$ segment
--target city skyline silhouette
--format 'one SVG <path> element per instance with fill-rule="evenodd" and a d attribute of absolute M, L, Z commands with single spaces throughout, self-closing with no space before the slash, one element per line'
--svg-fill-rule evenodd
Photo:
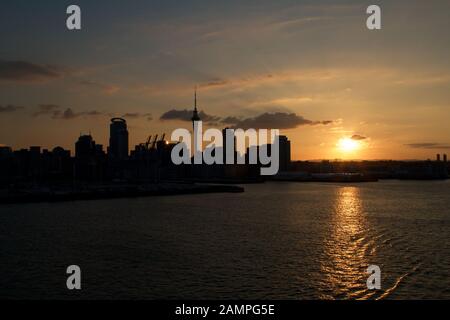
<path fill-rule="evenodd" d="M 432 5 L 416 1 L 383 2 L 383 29 L 374 31 L 366 28 L 366 4 L 350 0 L 332 4 L 327 1 L 277 1 L 210 3 L 203 1 L 173 4 L 139 0 L 124 9 L 125 4 L 109 3 L 105 12 L 100 3 L 82 0 L 77 3 L 83 10 L 83 29 L 67 31 L 65 5 L 43 1 L 22 6 L 14 2 L 6 3 L 0 17 L 9 23 L 0 32 L 4 44 L 0 60 L 0 144 L 19 149 L 32 145 L 45 147 L 60 146 L 73 151 L 73 142 L 80 132 L 92 132 L 97 141 L 107 145 L 109 133 L 104 123 L 113 117 L 125 117 L 131 129 L 130 146 L 140 144 L 153 132 L 170 132 L 187 124 L 191 115 L 193 87 L 198 86 L 198 112 L 206 124 L 217 127 L 276 127 L 293 142 L 292 160 L 322 159 L 427 159 L 450 149 L 447 109 L 449 99 L 449 47 L 446 33 L 450 26 L 446 15 L 448 4 L 437 1 Z"/>

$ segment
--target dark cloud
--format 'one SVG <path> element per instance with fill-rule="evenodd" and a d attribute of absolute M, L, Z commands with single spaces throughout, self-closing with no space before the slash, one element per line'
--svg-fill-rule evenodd
<path fill-rule="evenodd" d="M 166 112 L 160 116 L 160 120 L 176 120 L 187 121 L 191 121 L 192 113 L 193 112 L 186 109 L 184 110 L 177 110 L 173 109 Z"/>
<path fill-rule="evenodd" d="M 227 124 L 231 124 L 239 122 L 241 120 L 238 117 L 230 116 L 223 118 L 221 120 L 222 123 Z"/>
<path fill-rule="evenodd" d="M 192 110 L 186 110 L 188 109 L 181 110 L 177 110 L 173 109 L 165 113 L 160 116 L 160 120 L 174 120 L 187 121 L 191 121 L 192 114 Z M 199 111 L 199 116 L 202 120 L 202 121 L 210 123 L 213 122 L 217 122 L 221 120 L 221 118 L 219 117 L 207 114 L 202 111 Z"/>
<path fill-rule="evenodd" d="M 99 111 L 95 110 L 80 112 L 76 112 L 71 108 L 64 108 L 58 105 L 54 104 L 42 104 L 38 106 L 38 110 L 31 115 L 35 117 L 43 115 L 48 115 L 52 117 L 50 118 L 57 119 L 63 119 L 68 120 L 77 118 L 83 116 L 94 116 L 103 115 L 103 113 Z"/>
<path fill-rule="evenodd" d="M 114 117 L 118 115 L 110 113 L 106 113 L 96 110 L 82 111 L 78 112 L 70 107 L 65 108 L 59 105 L 53 104 L 42 104 L 38 105 L 37 109 L 32 115 L 33 117 L 42 116 L 49 116 L 53 119 L 60 119 L 69 120 L 78 118 L 83 117 L 93 117 L 97 116 Z M 125 114 L 121 117 L 128 118 L 145 118 L 149 121 L 152 120 L 152 115 L 149 113 L 130 112 Z"/>
<path fill-rule="evenodd" d="M 92 116 L 103 115 L 103 113 L 99 111 L 93 110 L 92 111 L 84 112 L 84 115 Z"/>
<path fill-rule="evenodd" d="M 11 105 L 6 105 L 4 106 L 0 105 L 0 113 L 11 113 L 19 110 L 25 108 L 21 106 Z"/>
<path fill-rule="evenodd" d="M 71 108 L 66 108 L 63 112 L 59 112 L 52 117 L 55 119 L 60 119 L 69 120 L 85 116 L 99 116 L 103 115 L 103 113 L 96 110 L 86 111 L 80 112 L 76 112 Z"/>
<path fill-rule="evenodd" d="M 444 143 L 440 143 L 429 142 L 425 143 L 415 143 L 405 144 L 408 146 L 412 148 L 423 149 L 450 149 L 450 144 Z"/>
<path fill-rule="evenodd" d="M 269 112 L 261 114 L 255 117 L 245 118 L 240 118 L 232 116 L 222 118 L 217 116 L 209 115 L 199 111 L 199 115 L 201 120 L 210 124 L 216 124 L 229 125 L 235 128 L 239 128 L 246 129 L 250 128 L 259 129 L 289 129 L 304 125 L 317 125 L 321 124 L 326 125 L 331 123 L 334 121 L 314 121 L 306 119 L 305 118 L 294 113 L 289 113 L 279 112 L 269 113 Z M 172 120 L 191 121 L 192 114 L 192 110 L 175 110 L 173 109 L 161 115 L 160 120 Z"/>
<path fill-rule="evenodd" d="M 38 105 L 38 109 L 37 111 L 33 113 L 33 117 L 36 117 L 42 115 L 50 115 L 54 116 L 60 113 L 60 106 L 53 104 L 40 104 L 42 105 Z"/>
<path fill-rule="evenodd" d="M 213 122 L 217 122 L 221 120 L 221 118 L 220 117 L 208 114 L 202 111 L 200 111 L 199 114 L 199 116 L 203 121 L 211 123 Z"/>
<path fill-rule="evenodd" d="M 63 76 L 63 70 L 59 67 L 48 65 L 41 65 L 29 62 L 23 61 L 14 61 L 0 60 L 0 80 L 8 81 L 25 82 L 39 82 L 56 78 Z"/>
<path fill-rule="evenodd" d="M 71 108 L 67 108 L 63 113 L 58 116 L 57 117 L 57 118 L 66 119 L 72 119 L 77 117 L 81 114 L 74 113 L 72 109 Z"/>
<path fill-rule="evenodd" d="M 141 115 L 138 113 L 127 113 L 122 116 L 124 118 L 128 117 L 126 118 L 139 118 Z"/>
<path fill-rule="evenodd" d="M 151 114 L 152 113 L 145 113 L 133 112 L 129 112 L 131 113 L 126 113 L 123 115 L 121 116 L 124 118 L 136 118 L 134 119 L 141 118 L 145 118 L 149 121 L 151 121 L 153 118 Z"/>
<path fill-rule="evenodd" d="M 351 139 L 354 140 L 363 140 L 367 139 L 367 137 L 360 135 L 356 134 L 352 136 Z"/>
<path fill-rule="evenodd" d="M 305 125 L 316 125 L 323 124 L 325 125 L 330 123 L 333 121 L 312 121 L 294 113 L 274 112 L 276 113 L 264 113 L 255 117 L 247 118 L 242 119 L 234 117 L 227 117 L 222 120 L 223 123 L 231 124 L 235 128 L 239 128 L 246 129 L 250 128 L 259 129 L 290 129 Z"/>

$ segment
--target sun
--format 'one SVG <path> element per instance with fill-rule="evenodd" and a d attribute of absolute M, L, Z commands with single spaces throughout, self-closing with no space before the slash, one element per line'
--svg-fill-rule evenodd
<path fill-rule="evenodd" d="M 343 138 L 339 140 L 337 145 L 340 150 L 344 152 L 352 152 L 357 150 L 360 146 L 359 142 L 353 139 L 349 138 Z"/>

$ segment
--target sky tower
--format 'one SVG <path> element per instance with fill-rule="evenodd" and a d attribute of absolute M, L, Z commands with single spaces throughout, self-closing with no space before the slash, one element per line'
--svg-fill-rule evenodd
<path fill-rule="evenodd" d="M 198 114 L 197 105 L 197 89 L 195 86 L 194 99 L 194 107 L 193 114 L 191 119 L 192 121 L 193 129 L 194 131 L 194 127 L 195 121 L 199 121 L 201 120 Z"/>

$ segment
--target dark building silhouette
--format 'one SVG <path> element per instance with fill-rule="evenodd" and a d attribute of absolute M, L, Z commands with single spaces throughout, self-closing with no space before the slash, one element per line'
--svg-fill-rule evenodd
<path fill-rule="evenodd" d="M 81 158 L 85 157 L 94 156 L 96 151 L 95 142 L 92 137 L 91 135 L 81 135 L 78 140 L 75 144 L 75 157 L 77 158 Z"/>
<path fill-rule="evenodd" d="M 449 167 L 447 162 L 436 159 L 435 161 L 428 160 L 426 161 L 405 161 L 383 160 L 361 161 L 343 161 L 339 160 L 331 161 L 327 160 L 319 161 L 296 161 L 291 164 L 292 171 L 299 173 L 310 174 L 338 174 L 357 173 L 369 177 L 380 179 L 424 180 L 444 179 L 448 178 Z"/>
<path fill-rule="evenodd" d="M 128 152 L 129 148 L 128 139 L 128 132 L 127 127 L 126 120 L 122 118 L 112 118 L 110 125 L 110 135 L 109 142 L 108 155 L 111 159 L 116 160 L 124 160 L 128 158 Z"/>
<path fill-rule="evenodd" d="M 12 155 L 12 148 L 8 146 L 0 146 L 0 156 L 8 156 Z"/>
<path fill-rule="evenodd" d="M 0 146 L 0 186 L 7 185 L 11 183 L 13 178 L 14 172 L 14 155 L 11 147 L 5 146 Z"/>
<path fill-rule="evenodd" d="M 105 174 L 106 156 L 103 150 L 103 146 L 95 143 L 91 135 L 81 135 L 75 145 L 75 156 L 74 175 L 74 179 L 85 181 L 99 181 L 105 179 Z"/>
<path fill-rule="evenodd" d="M 28 149 L 24 149 L 13 151 L 8 147 L 0 148 L 0 185 L 11 184 L 22 184 L 45 185 L 58 182 L 68 181 L 72 178 L 73 160 L 70 155 L 70 151 L 64 149 L 58 146 L 51 151 L 44 149 L 41 152 L 41 147 L 37 146 L 33 146 Z"/>
<path fill-rule="evenodd" d="M 43 172 L 42 173 L 41 158 L 41 147 L 39 146 L 31 146 L 29 149 L 29 160 L 28 158 L 29 164 L 29 172 L 32 177 L 36 181 L 40 179 Z"/>
<path fill-rule="evenodd" d="M 58 146 L 53 149 L 49 154 L 48 163 L 48 172 L 50 180 L 55 181 L 61 181 L 65 180 L 69 177 L 73 177 L 73 163 L 70 151 Z"/>
<path fill-rule="evenodd" d="M 162 179 L 169 179 L 174 180 L 178 178 L 187 176 L 183 173 L 184 167 L 174 165 L 171 160 L 171 153 L 176 143 L 170 143 L 164 139 L 165 135 L 164 133 L 158 141 L 158 135 L 154 136 L 153 142 L 151 142 L 151 135 L 146 143 L 142 143 L 135 146 L 134 150 L 131 151 L 129 161 L 126 167 L 127 172 L 126 176 L 136 181 L 151 181 L 156 182 Z"/>
<path fill-rule="evenodd" d="M 224 128 L 222 131 L 222 138 L 223 158 L 223 163 L 226 164 L 227 164 L 227 152 L 232 152 L 227 150 L 227 143 L 226 145 L 227 137 L 227 130 L 230 130 L 230 128 Z M 232 162 L 234 164 L 236 164 L 237 160 L 237 153 L 236 148 L 237 148 L 236 144 L 237 140 L 235 136 L 233 137 L 234 141 L 233 139 Z"/>
<path fill-rule="evenodd" d="M 287 136 L 279 136 L 279 171 L 287 171 L 290 169 L 291 157 L 291 143 L 288 139 Z"/>
<path fill-rule="evenodd" d="M 279 172 L 288 171 L 291 169 L 291 143 L 287 136 L 279 136 Z M 246 149 L 246 153 L 245 157 L 246 159 L 246 163 L 250 164 L 250 154 L 255 155 L 257 160 L 257 166 L 253 166 L 253 176 L 256 169 L 258 171 L 260 167 L 263 166 L 261 162 L 259 153 L 261 148 L 264 148 L 264 153 L 267 149 L 267 155 L 271 157 L 272 151 L 272 144 L 265 145 L 255 146 L 250 146 Z"/>

